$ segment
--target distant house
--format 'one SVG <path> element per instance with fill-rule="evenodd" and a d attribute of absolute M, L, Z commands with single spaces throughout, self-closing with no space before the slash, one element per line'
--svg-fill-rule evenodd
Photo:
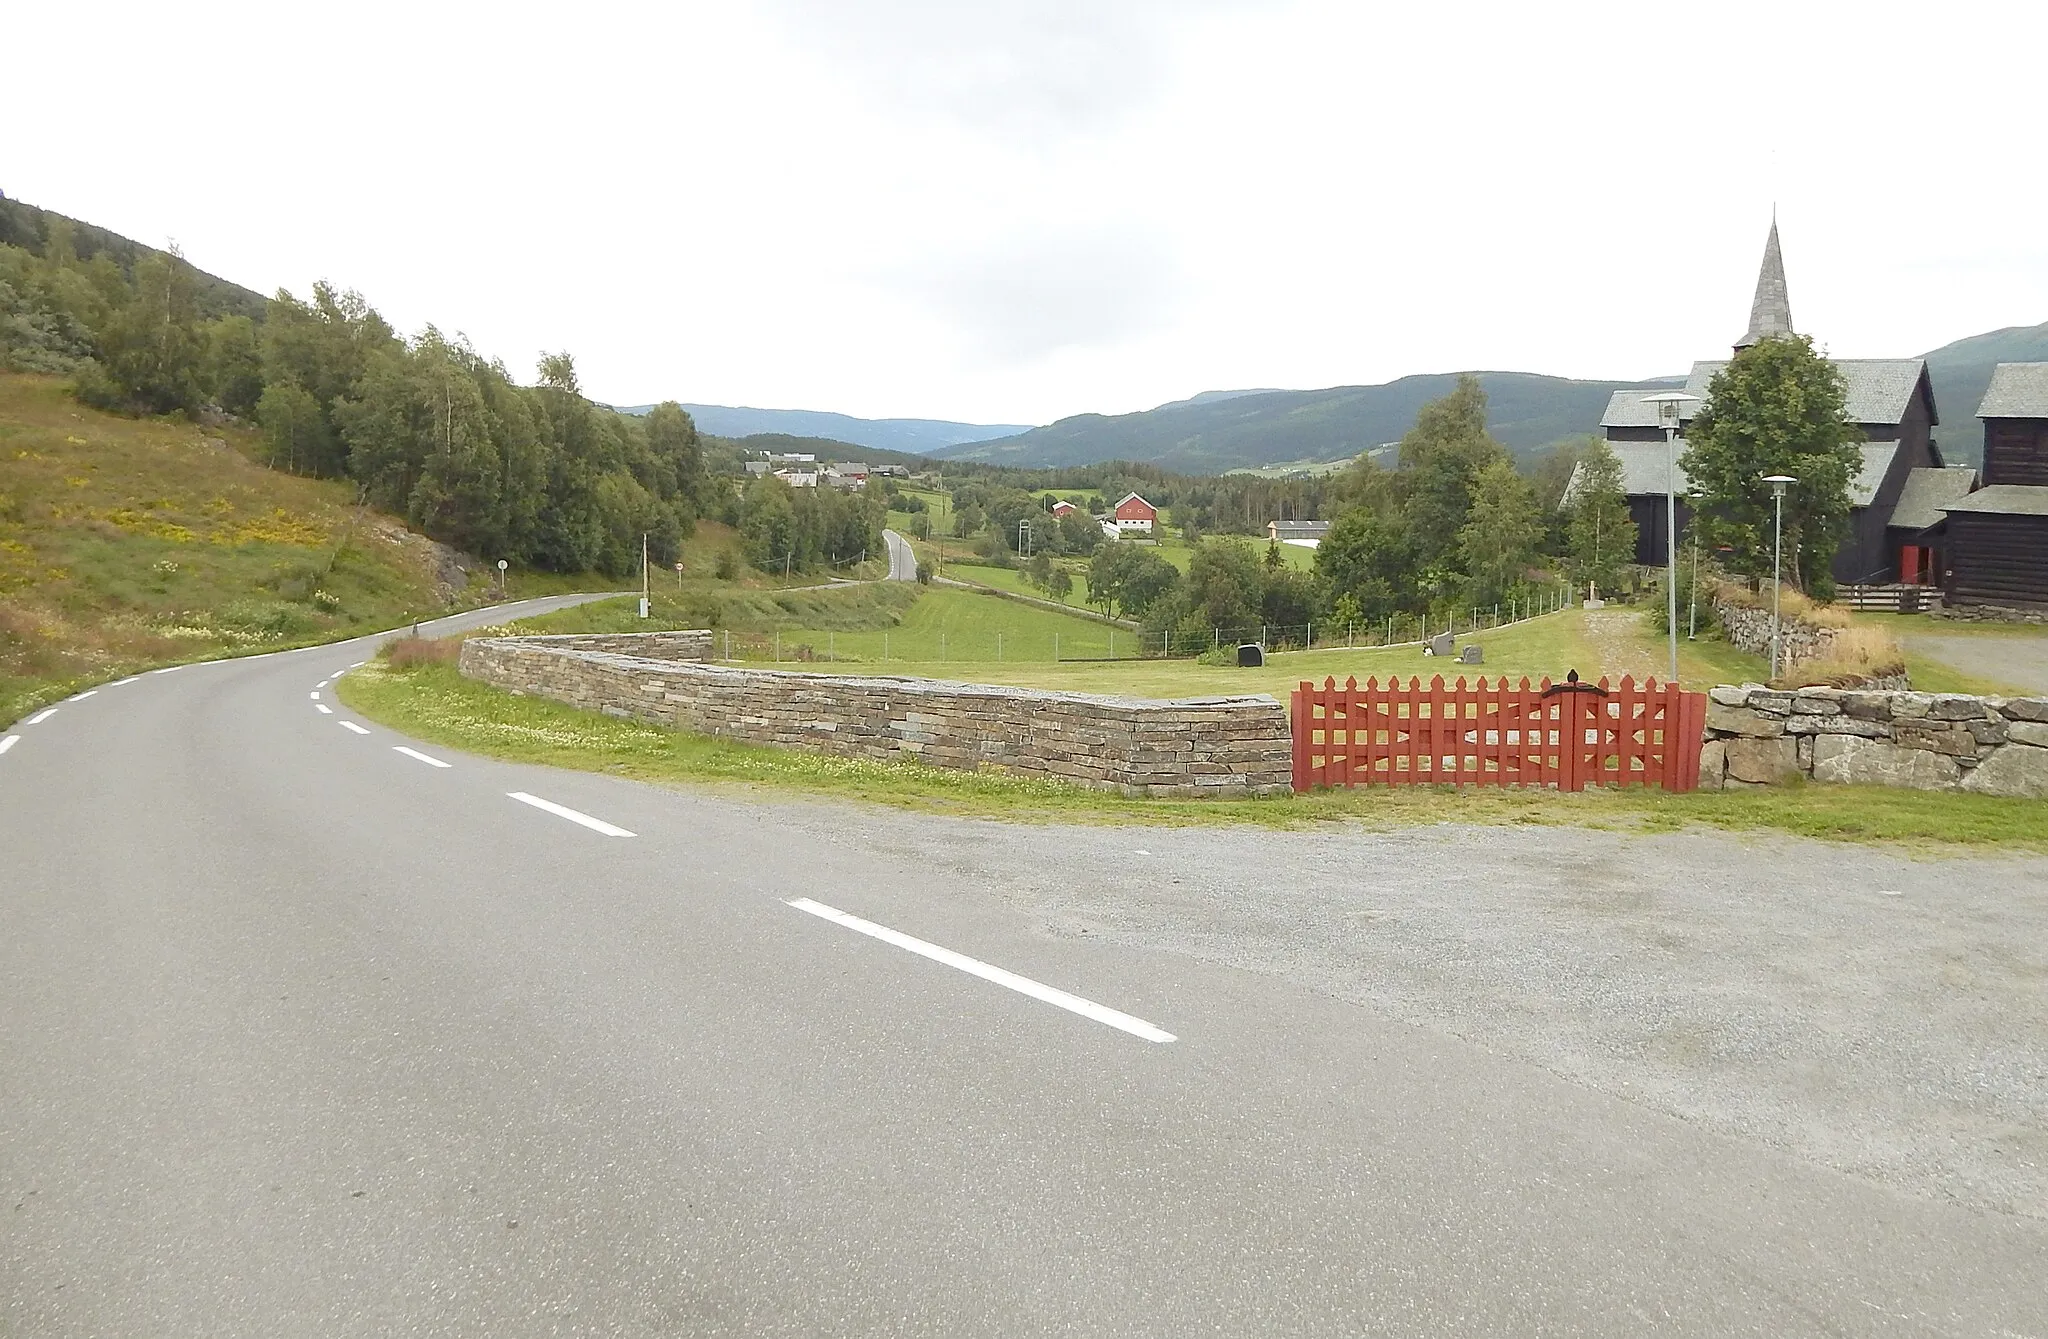
<path fill-rule="evenodd" d="M 1065 499 L 1059 499 L 1054 502 L 1049 510 L 1051 515 L 1057 518 L 1062 518 L 1080 509 L 1072 502 Z"/>
<path fill-rule="evenodd" d="M 844 478 L 858 479 L 864 481 L 869 477 L 870 471 L 868 464 L 860 462 L 838 462 L 830 466 L 831 471 Z"/>
<path fill-rule="evenodd" d="M 1326 521 L 1276 520 L 1269 522 L 1267 532 L 1269 540 L 1278 543 L 1286 543 L 1311 548 L 1317 547 L 1330 530 L 1330 523 Z"/>
<path fill-rule="evenodd" d="M 1157 509 L 1139 495 L 1134 492 L 1126 495 L 1114 507 L 1110 521 L 1118 535 L 1140 534 L 1149 536 L 1154 533 L 1158 515 Z"/>
<path fill-rule="evenodd" d="M 2035 610 L 2048 609 L 2048 362 L 1998 364 L 1977 413 L 1986 425 L 1982 488 L 1942 505 L 1947 517 L 1942 545 L 1946 602 L 1955 606 L 1984 605 Z"/>
<path fill-rule="evenodd" d="M 1861 433 L 1861 467 L 1850 483 L 1850 528 L 1835 556 L 1834 577 L 1845 584 L 1899 581 L 1908 560 L 1921 566 L 1922 537 L 1912 524 L 1894 524 L 1896 511 L 1911 478 L 1920 471 L 1941 471 L 1944 463 L 1930 432 L 1938 421 L 1926 363 L 1917 359 L 1831 359 L 1845 380 L 1847 415 Z M 1621 464 L 1623 487 L 1637 531 L 1636 563 L 1661 567 L 1666 557 L 1666 490 L 1669 477 L 1678 495 L 1678 523 L 1681 534 L 1692 512 L 1685 497 L 1690 485 L 1682 466 L 1671 472 L 1657 405 L 1644 401 L 1660 389 L 1614 391 L 1601 422 L 1607 445 Z M 1772 223 L 1747 331 L 1735 348 L 1738 353 L 1764 339 L 1793 333 L 1777 227 Z M 1684 389 L 1704 403 L 1712 378 L 1728 365 L 1726 360 L 1695 362 Z M 1681 458 L 1688 448 L 1682 426 L 1694 417 L 1701 404 L 1682 405 L 1675 455 Z M 1954 484 L 1944 479 L 1922 487 L 1937 492 Z M 1565 497 L 1574 492 L 1580 472 L 1576 470 Z"/>
<path fill-rule="evenodd" d="M 870 477 L 883 477 L 906 478 L 910 477 L 910 470 L 908 466 L 900 464 L 885 464 L 873 466 L 870 471 Z"/>
<path fill-rule="evenodd" d="M 744 462 L 744 469 L 748 476 L 756 477 L 768 474 L 771 470 L 771 462 L 764 460 L 749 460 Z"/>
<path fill-rule="evenodd" d="M 830 465 L 822 473 L 822 480 L 831 486 L 849 490 L 858 490 L 864 487 L 868 477 L 868 468 L 863 464 L 850 462 Z"/>
<path fill-rule="evenodd" d="M 775 471 L 774 477 L 781 479 L 791 487 L 817 487 L 820 475 L 815 471 L 808 471 L 785 468 Z"/>

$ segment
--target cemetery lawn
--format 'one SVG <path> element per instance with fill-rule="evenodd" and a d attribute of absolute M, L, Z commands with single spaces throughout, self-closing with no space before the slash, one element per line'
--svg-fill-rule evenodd
<path fill-rule="evenodd" d="M 337 680 L 338 698 L 363 716 L 417 739 L 493 758 L 603 773 L 665 785 L 734 784 L 921 811 L 1031 823 L 1240 824 L 1299 829 L 1333 821 L 1387 829 L 1451 822 L 1486 826 L 1575 825 L 1649 835 L 1679 831 L 1691 825 L 1906 847 L 1923 856 L 1971 846 L 2048 851 L 2048 832 L 2038 802 L 1983 796 L 1806 784 L 1756 791 L 1673 795 L 1642 789 L 1567 794 L 1487 788 L 1415 788 L 1336 791 L 1259 800 L 1174 801 L 1134 799 L 992 772 L 952 772 L 911 763 L 869 762 L 714 739 L 505 693 L 462 678 L 445 663 L 394 669 L 380 659 Z"/>

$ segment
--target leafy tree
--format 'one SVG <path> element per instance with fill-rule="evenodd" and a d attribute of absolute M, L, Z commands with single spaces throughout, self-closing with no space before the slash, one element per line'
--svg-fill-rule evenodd
<path fill-rule="evenodd" d="M 1210 627 L 1232 631 L 1259 624 L 1265 579 L 1258 555 L 1250 543 L 1242 539 L 1210 538 L 1197 546 L 1191 558 L 1186 584 L 1192 607 L 1202 613 Z"/>
<path fill-rule="evenodd" d="M 1126 542 L 1104 544 L 1092 559 L 1089 570 L 1089 599 L 1112 614 L 1141 615 L 1156 601 L 1179 585 L 1180 573 L 1150 546 Z"/>
<path fill-rule="evenodd" d="M 1336 520 L 1316 551 L 1316 571 L 1336 600 L 1350 599 L 1355 619 L 1377 621 L 1405 609 L 1414 598 L 1416 564 L 1406 528 L 1379 509 L 1361 505 L 1346 512 Z"/>
<path fill-rule="evenodd" d="M 265 387 L 256 407 L 256 415 L 262 427 L 271 465 L 298 474 L 302 462 L 323 458 L 328 454 L 326 441 L 327 425 L 318 403 L 308 392 L 288 381 L 279 381 Z"/>
<path fill-rule="evenodd" d="M 234 314 L 211 322 L 205 328 L 206 344 L 205 381 L 216 403 L 226 411 L 243 417 L 253 413 L 265 387 L 261 351 L 255 322 L 246 314 Z"/>
<path fill-rule="evenodd" d="M 1318 585 L 1312 574 L 1283 567 L 1266 572 L 1260 607 L 1263 622 L 1273 627 L 1291 629 L 1306 626 L 1314 620 L 1319 601 Z"/>
<path fill-rule="evenodd" d="M 1048 594 L 1064 602 L 1070 595 L 1074 586 L 1073 578 L 1064 566 L 1053 566 L 1043 584 Z"/>
<path fill-rule="evenodd" d="M 1058 522 L 1061 544 L 1064 552 L 1087 555 L 1093 555 L 1105 541 L 1100 524 L 1084 509 L 1078 508 L 1061 517 Z"/>
<path fill-rule="evenodd" d="M 764 474 L 748 486 L 744 500 L 740 530 L 749 562 L 761 569 L 780 571 L 795 551 L 795 509 L 792 490 L 783 480 Z"/>
<path fill-rule="evenodd" d="M 1631 518 L 1619 459 L 1604 442 L 1595 442 L 1585 451 L 1579 463 L 1568 508 L 1567 536 L 1573 580 L 1582 588 L 1591 583 L 1602 589 L 1619 588 L 1624 570 L 1633 560 L 1637 539 L 1637 527 Z"/>
<path fill-rule="evenodd" d="M 1426 566 L 1456 554 L 1479 477 L 1489 466 L 1512 462 L 1508 453 L 1486 430 L 1487 397 L 1476 377 L 1465 373 L 1450 394 L 1422 406 L 1415 425 L 1400 443 L 1405 519 L 1419 566 Z"/>
<path fill-rule="evenodd" d="M 151 412 L 164 413 L 195 410 L 205 399 L 204 375 L 207 347 L 200 329 L 193 270 L 180 257 L 152 254 L 136 264 L 132 297 L 110 319 L 99 340 L 103 365 L 119 397 Z"/>
<path fill-rule="evenodd" d="M 1466 523 L 1458 534 L 1459 555 L 1469 579 L 1469 594 L 1474 603 L 1485 604 L 1499 601 L 1523 581 L 1529 568 L 1537 561 L 1542 524 L 1531 485 L 1505 457 L 1487 465 L 1474 481 Z"/>
<path fill-rule="evenodd" d="M 644 419 L 646 439 L 651 454 L 666 467 L 671 483 L 671 494 L 687 499 L 693 515 L 700 514 L 705 483 L 701 440 L 693 420 L 677 403 L 670 401 L 656 406 Z"/>
<path fill-rule="evenodd" d="M 1699 503 L 1701 533 L 1705 543 L 1730 550 L 1721 560 L 1732 570 L 1761 580 L 1771 574 L 1773 495 L 1764 475 L 1793 475 L 1784 503 L 1784 544 L 1794 576 L 1804 588 L 1824 598 L 1833 595 L 1832 562 L 1850 513 L 1850 486 L 1861 466 L 1857 429 L 1846 418 L 1846 388 L 1839 370 L 1815 351 L 1809 336 L 1769 337 L 1740 352 L 1710 383 L 1707 402 L 1689 424 L 1683 465 Z"/>

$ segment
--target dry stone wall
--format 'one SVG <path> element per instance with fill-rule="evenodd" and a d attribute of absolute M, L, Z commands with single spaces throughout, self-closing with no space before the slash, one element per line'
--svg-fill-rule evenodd
<path fill-rule="evenodd" d="M 2007 698 L 1817 687 L 1786 691 L 1751 684 L 1711 689 L 1701 761 L 1703 790 L 1773 784 L 1800 774 L 1818 782 L 1859 783 L 2048 799 L 2048 697 Z"/>
<path fill-rule="evenodd" d="M 686 657 L 623 653 L 618 647 L 675 649 L 687 643 L 635 640 L 702 636 L 708 655 L 709 633 L 471 639 L 463 645 L 459 667 L 465 676 L 505 689 L 709 735 L 876 760 L 907 760 L 963 769 L 989 768 L 1135 796 L 1183 798 L 1283 794 L 1291 791 L 1291 744 L 1287 711 L 1270 696 L 1155 701 L 896 677 L 814 674 L 705 664 Z"/>
<path fill-rule="evenodd" d="M 1751 654 L 1768 657 L 1771 649 L 1772 616 L 1770 609 L 1716 602 L 1716 616 L 1729 643 Z M 1827 659 L 1839 631 L 1785 615 L 1781 620 L 1780 644 L 1783 663 L 1787 668 L 1809 661 Z"/>

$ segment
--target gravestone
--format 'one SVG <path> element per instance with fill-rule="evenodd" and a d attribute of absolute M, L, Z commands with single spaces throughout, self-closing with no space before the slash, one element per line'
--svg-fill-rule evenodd
<path fill-rule="evenodd" d="M 1427 654 L 1438 657 L 1447 657 L 1454 654 L 1455 639 L 1453 634 L 1446 632 L 1430 638 L 1428 643 Z"/>
<path fill-rule="evenodd" d="M 1264 658 L 1263 649 L 1258 643 L 1244 643 L 1237 647 L 1237 663 L 1239 667 L 1255 668 L 1263 667 Z"/>
<path fill-rule="evenodd" d="M 1473 643 L 1466 646 L 1459 654 L 1457 658 L 1460 663 L 1474 665 L 1483 663 L 1483 650 L 1479 644 Z"/>

